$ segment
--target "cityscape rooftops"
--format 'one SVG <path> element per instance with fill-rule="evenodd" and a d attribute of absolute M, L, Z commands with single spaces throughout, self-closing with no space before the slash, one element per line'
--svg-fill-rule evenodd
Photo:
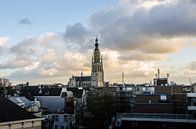
<path fill-rule="evenodd" d="M 26 86 L 22 91 L 23 93 L 21 94 L 28 94 L 28 93 L 33 96 L 60 96 L 61 94 L 62 88 L 60 87 L 54 87 L 42 86 L 44 87 L 40 86 Z"/>
<path fill-rule="evenodd" d="M 10 101 L 3 96 L 1 94 L 0 99 L 0 122 L 6 122 L 13 121 L 22 120 L 31 119 L 35 119 L 38 117 L 36 117 L 32 114 L 23 109 L 14 103 Z"/>

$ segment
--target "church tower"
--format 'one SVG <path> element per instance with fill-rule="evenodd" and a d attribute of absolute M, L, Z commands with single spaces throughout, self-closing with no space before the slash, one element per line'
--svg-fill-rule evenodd
<path fill-rule="evenodd" d="M 91 85 L 94 87 L 103 87 L 104 85 L 104 76 L 103 63 L 102 58 L 100 54 L 98 40 L 96 37 L 95 42 L 95 46 L 94 55 L 92 59 L 92 64 L 91 79 Z"/>

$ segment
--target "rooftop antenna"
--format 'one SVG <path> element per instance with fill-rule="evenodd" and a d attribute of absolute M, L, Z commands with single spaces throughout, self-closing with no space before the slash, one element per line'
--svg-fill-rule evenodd
<path fill-rule="evenodd" d="M 122 83 L 124 87 L 124 72 L 122 72 Z"/>
<path fill-rule="evenodd" d="M 79 83 L 79 87 L 81 87 L 82 78 L 83 74 L 83 72 L 81 72 L 80 82 Z"/>
<path fill-rule="evenodd" d="M 167 78 L 169 78 L 169 73 L 167 73 Z"/>
<path fill-rule="evenodd" d="M 158 74 L 158 78 L 160 78 L 160 69 L 157 69 L 158 73 L 156 74 Z"/>
<path fill-rule="evenodd" d="M 169 81 L 169 76 L 170 76 L 168 72 L 167 75 L 167 84 L 169 87 L 169 82 L 168 79 Z"/>

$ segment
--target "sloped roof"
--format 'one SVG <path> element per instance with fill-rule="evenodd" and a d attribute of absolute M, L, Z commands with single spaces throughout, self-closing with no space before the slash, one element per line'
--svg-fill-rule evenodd
<path fill-rule="evenodd" d="M 91 81 L 91 76 L 73 76 L 73 78 L 74 78 L 76 82 L 83 81 Z"/>
<path fill-rule="evenodd" d="M 1 95 L 0 96 L 0 122 L 7 122 L 21 120 L 31 119 L 38 118 L 36 117 L 32 114 L 23 109 L 17 105 Z"/>
<path fill-rule="evenodd" d="M 60 96 L 62 89 L 61 87 L 52 87 L 42 86 L 44 87 L 36 86 L 26 86 L 23 90 L 23 94 L 28 94 L 28 93 L 33 96 Z"/>
<path fill-rule="evenodd" d="M 32 102 L 28 99 L 26 97 L 20 96 L 16 96 L 18 97 L 9 97 L 9 100 L 15 103 L 16 104 L 21 103 L 25 103 L 26 105 L 30 105 Z"/>

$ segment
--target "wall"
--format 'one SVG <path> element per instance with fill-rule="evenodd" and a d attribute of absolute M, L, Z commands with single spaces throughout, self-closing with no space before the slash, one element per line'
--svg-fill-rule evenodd
<path fill-rule="evenodd" d="M 61 98 L 61 96 L 35 96 L 40 102 L 41 103 L 41 107 L 43 108 L 47 108 L 48 110 L 48 111 L 52 112 L 56 112 L 58 109 L 58 111 L 62 111 L 63 110 L 64 112 L 65 102 L 65 98 Z"/>
<path fill-rule="evenodd" d="M 30 121 L 28 122 L 24 122 L 23 125 L 20 121 L 20 123 L 13 123 L 2 125 L 0 125 L 0 129 L 22 129 L 20 128 L 27 129 L 41 129 L 41 121 L 37 121 L 33 123 Z M 11 125 L 11 127 L 8 126 Z"/>
<path fill-rule="evenodd" d="M 172 113 L 173 111 L 173 109 L 172 104 L 168 103 L 166 104 L 136 104 L 135 107 L 135 112 L 138 113 Z"/>
<path fill-rule="evenodd" d="M 169 95 L 167 95 L 167 101 L 163 102 L 160 101 L 160 95 L 137 95 L 136 97 L 135 112 L 138 113 L 172 113 L 173 111 L 173 105 L 171 100 L 171 96 Z"/>

